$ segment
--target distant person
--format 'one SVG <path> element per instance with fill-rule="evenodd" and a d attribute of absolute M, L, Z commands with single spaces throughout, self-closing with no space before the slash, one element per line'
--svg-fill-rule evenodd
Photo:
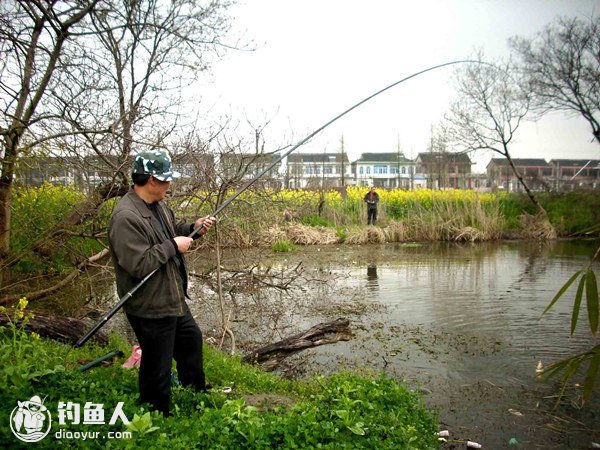
<path fill-rule="evenodd" d="M 368 225 L 375 225 L 377 218 L 377 207 L 379 200 L 379 195 L 375 192 L 375 188 L 371 187 L 370 191 L 365 195 L 364 200 L 367 204 L 368 220 Z"/>

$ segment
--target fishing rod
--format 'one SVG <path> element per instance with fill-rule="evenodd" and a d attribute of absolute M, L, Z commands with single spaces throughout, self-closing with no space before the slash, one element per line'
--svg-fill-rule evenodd
<path fill-rule="evenodd" d="M 232 202 L 278 164 L 286 157 L 298 148 L 303 145 L 323 130 L 347 114 L 373 98 L 398 85 L 417 76 L 439 68 L 457 64 L 468 63 L 474 63 L 481 64 L 483 61 L 471 60 L 457 60 L 433 66 L 410 75 L 389 85 L 367 97 L 352 106 L 336 116 L 314 131 L 297 143 L 259 173 L 256 177 L 249 181 L 241 188 L 219 206 L 210 216 L 215 217 Z M 160 268 L 160 266 L 148 274 L 135 286 L 120 299 L 118 303 L 105 314 L 74 346 L 79 348 L 83 345 L 103 326 L 108 322 L 112 316 L 118 312 L 125 302 L 131 298 L 136 291 L 148 281 Z M 202 226 L 193 229 L 188 237 L 192 237 L 199 232 Z"/>

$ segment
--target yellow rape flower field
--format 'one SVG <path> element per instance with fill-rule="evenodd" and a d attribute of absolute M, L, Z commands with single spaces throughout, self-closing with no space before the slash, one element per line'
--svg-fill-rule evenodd
<path fill-rule="evenodd" d="M 321 190 L 285 189 L 278 191 L 269 190 L 245 192 L 220 217 L 223 227 L 223 244 L 236 246 L 261 245 L 300 244 L 304 245 L 337 243 L 356 244 L 374 242 L 387 242 L 433 240 L 475 241 L 499 238 L 504 222 L 497 194 L 460 190 L 435 190 L 423 189 L 410 191 L 377 189 L 380 199 L 376 226 L 367 226 L 366 204 L 363 200 L 369 187 L 348 187 L 336 190 Z M 210 213 L 206 207 L 201 212 Z"/>

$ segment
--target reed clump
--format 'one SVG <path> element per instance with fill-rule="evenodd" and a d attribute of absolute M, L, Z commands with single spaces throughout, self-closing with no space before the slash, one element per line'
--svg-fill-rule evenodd
<path fill-rule="evenodd" d="M 385 243 L 387 238 L 383 229 L 375 226 L 369 226 L 365 228 L 350 230 L 346 236 L 345 243 L 350 244 L 370 244 Z"/>
<path fill-rule="evenodd" d="M 537 214 L 533 215 L 526 213 L 524 213 L 519 216 L 520 226 L 520 234 L 523 238 L 530 239 L 534 239 L 549 240 L 556 239 L 557 235 L 556 230 L 549 221 L 547 216 L 543 214 Z"/>
<path fill-rule="evenodd" d="M 332 228 L 320 227 L 313 227 L 301 224 L 291 224 L 287 230 L 287 237 L 292 243 L 304 245 L 308 245 L 323 244 L 323 245 L 337 243 L 339 239 L 336 233 L 336 230 Z"/>

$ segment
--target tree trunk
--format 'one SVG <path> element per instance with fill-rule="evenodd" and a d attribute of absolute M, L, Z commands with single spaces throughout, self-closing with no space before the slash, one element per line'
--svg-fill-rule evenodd
<path fill-rule="evenodd" d="M 51 258 L 57 249 L 61 247 L 61 242 L 69 236 L 67 231 L 81 224 L 93 216 L 104 202 L 112 198 L 125 195 L 129 189 L 129 185 L 112 183 L 98 186 L 82 203 L 77 206 L 53 228 L 55 230 L 33 245 L 33 251 L 43 257 Z"/>
<path fill-rule="evenodd" d="M 10 236 L 11 210 L 10 200 L 11 202 L 12 184 L 12 176 L 0 176 L 0 259 L 4 258 L 9 254 Z M 4 175 L 4 166 L 2 172 Z"/>
<path fill-rule="evenodd" d="M 334 321 L 317 324 L 310 329 L 279 341 L 259 348 L 250 352 L 244 356 L 242 360 L 249 363 L 263 363 L 269 360 L 276 360 L 270 365 L 269 369 L 274 369 L 283 359 L 292 354 L 306 349 L 322 345 L 334 343 L 342 340 L 347 341 L 353 336 L 349 324 L 349 320 L 344 318 L 339 318 Z"/>
<path fill-rule="evenodd" d="M 524 188 L 528 196 L 535 206 L 539 215 L 543 217 L 548 216 L 546 211 L 539 202 L 534 192 L 530 190 L 528 185 L 516 167 L 511 157 L 506 150 L 505 155 L 515 175 L 521 184 Z"/>
<path fill-rule="evenodd" d="M 11 204 L 13 180 L 16 158 L 16 147 L 20 136 L 15 132 L 5 134 L 4 143 L 4 158 L 0 158 L 1 162 L 0 185 L 0 259 L 4 258 L 9 254 L 10 246 L 11 210 Z"/>
<path fill-rule="evenodd" d="M 63 229 L 67 229 L 80 224 L 93 215 L 104 202 L 112 198 L 122 196 L 126 194 L 130 186 L 121 183 L 121 184 L 112 183 L 110 184 L 103 184 L 97 187 L 88 197 L 83 203 L 73 209 L 57 226 L 57 230 Z"/>
<path fill-rule="evenodd" d="M 86 333 L 90 326 L 85 320 L 68 317 L 55 316 L 43 313 L 33 312 L 34 317 L 28 321 L 24 328 L 29 332 L 34 332 L 38 334 L 42 337 L 56 340 L 67 343 L 74 344 Z M 97 343 L 104 345 L 108 344 L 108 339 L 105 333 L 99 331 L 93 337 Z M 9 323 L 6 315 L 0 315 L 0 326 L 5 326 Z M 18 321 L 16 325 L 20 326 L 22 322 Z"/>

